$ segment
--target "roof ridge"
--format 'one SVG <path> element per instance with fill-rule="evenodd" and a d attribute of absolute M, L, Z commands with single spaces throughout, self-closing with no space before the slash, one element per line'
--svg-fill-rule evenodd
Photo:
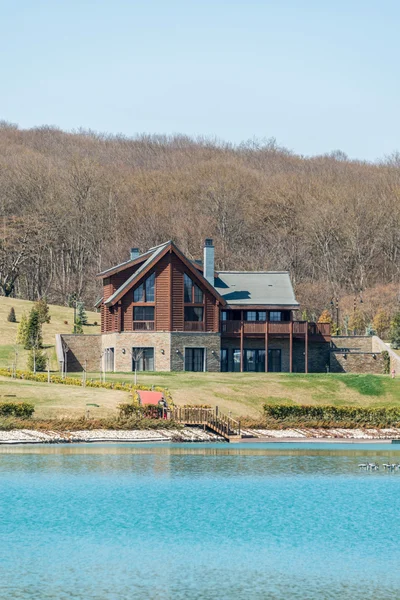
<path fill-rule="evenodd" d="M 215 271 L 219 274 L 225 273 L 240 274 L 289 274 L 289 271 L 260 271 L 239 271 L 235 270 L 223 271 L 217 270 Z"/>

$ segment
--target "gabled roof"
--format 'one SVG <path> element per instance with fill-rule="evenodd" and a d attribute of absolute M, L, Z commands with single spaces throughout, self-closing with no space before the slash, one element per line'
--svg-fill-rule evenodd
<path fill-rule="evenodd" d="M 251 305 L 280 306 L 295 309 L 300 305 L 296 300 L 288 272 L 249 272 L 227 271 L 225 272 L 219 272 L 215 280 L 214 287 L 224 299 L 228 305 Z"/>
<path fill-rule="evenodd" d="M 225 301 L 216 289 L 205 279 L 200 271 L 193 265 L 192 261 L 188 260 L 185 256 L 175 245 L 172 241 L 169 241 L 153 248 L 137 259 L 139 266 L 137 270 L 105 301 L 105 306 L 112 306 L 148 272 L 167 252 L 172 251 L 178 256 L 188 269 L 204 286 L 215 297 L 225 306 Z M 146 260 L 140 264 L 144 256 L 149 256 Z"/>
<path fill-rule="evenodd" d="M 105 302 L 106 305 L 112 305 L 123 293 L 129 289 L 131 282 L 133 286 L 133 284 L 140 276 L 141 273 L 146 270 L 147 267 L 153 263 L 158 256 L 162 254 L 164 250 L 168 249 L 168 248 L 171 243 L 170 241 L 154 248 L 150 249 L 148 253 L 148 257 L 130 277 L 123 283 L 121 287 L 116 290 Z"/>
<path fill-rule="evenodd" d="M 137 264 L 139 264 L 146 260 L 153 252 L 154 249 L 150 249 L 144 253 L 134 258 L 109 268 L 101 272 L 96 275 L 97 278 L 104 278 L 110 276 L 128 268 Z"/>

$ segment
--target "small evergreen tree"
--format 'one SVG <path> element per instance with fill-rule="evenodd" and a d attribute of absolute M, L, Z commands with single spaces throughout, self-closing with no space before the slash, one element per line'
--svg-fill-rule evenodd
<path fill-rule="evenodd" d="M 85 309 L 84 303 L 82 302 L 78 302 L 77 305 L 77 322 L 78 322 L 82 325 L 87 325 L 88 321 L 87 316 Z"/>
<path fill-rule="evenodd" d="M 11 307 L 8 315 L 7 320 L 9 322 L 16 323 L 16 317 L 14 307 Z"/>
<path fill-rule="evenodd" d="M 74 329 L 73 328 L 73 333 L 79 334 L 83 334 L 83 330 L 82 323 L 77 318 Z"/>
<path fill-rule="evenodd" d="M 47 364 L 47 357 L 42 350 L 33 347 L 30 351 L 28 357 L 28 369 L 33 372 L 42 372 L 46 370 Z"/>
<path fill-rule="evenodd" d="M 36 348 L 37 349 L 42 347 L 42 325 L 40 319 L 39 312 L 33 307 L 30 312 L 27 325 L 27 329 L 24 347 L 26 349 Z"/>
<path fill-rule="evenodd" d="M 400 312 L 399 312 L 395 314 L 391 323 L 390 336 L 390 340 L 391 346 L 395 349 L 399 349 L 400 347 Z"/>
<path fill-rule="evenodd" d="M 48 323 L 50 323 L 51 317 L 49 313 L 49 306 L 48 306 L 46 298 L 44 297 L 35 302 L 34 307 L 37 311 L 39 315 L 39 320 L 41 324 Z"/>
<path fill-rule="evenodd" d="M 27 342 L 28 324 L 28 319 L 26 313 L 23 313 L 20 320 L 17 331 L 17 340 L 16 338 L 17 343 L 22 345 L 25 346 Z"/>

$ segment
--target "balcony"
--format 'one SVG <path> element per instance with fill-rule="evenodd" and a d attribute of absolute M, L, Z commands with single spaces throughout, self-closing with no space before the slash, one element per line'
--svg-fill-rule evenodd
<path fill-rule="evenodd" d="M 184 331 L 193 332 L 200 332 L 204 331 L 204 323 L 201 321 L 184 321 Z"/>
<path fill-rule="evenodd" d="M 155 327 L 155 322 L 153 321 L 134 321 L 133 324 L 133 330 L 136 331 L 154 331 Z"/>
<path fill-rule="evenodd" d="M 288 322 L 268 322 L 268 334 L 278 336 L 285 335 L 290 335 L 292 325 L 293 327 L 293 336 L 305 336 L 308 326 L 308 336 L 321 336 L 325 337 L 330 335 L 330 323 L 309 323 L 305 321 L 296 321 Z M 221 333 L 227 335 L 240 335 L 243 322 L 243 336 L 249 336 L 255 335 L 257 336 L 266 334 L 267 322 L 255 321 L 250 321 L 229 320 L 225 321 L 221 321 Z"/>

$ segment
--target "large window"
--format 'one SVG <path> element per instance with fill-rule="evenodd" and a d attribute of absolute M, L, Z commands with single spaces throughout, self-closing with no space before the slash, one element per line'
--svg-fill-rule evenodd
<path fill-rule="evenodd" d="M 155 274 L 153 273 L 141 284 L 134 290 L 134 302 L 154 302 L 155 298 Z"/>
<path fill-rule="evenodd" d="M 282 321 L 282 312 L 280 311 L 270 311 L 269 320 L 272 321 L 277 322 Z"/>
<path fill-rule="evenodd" d="M 194 371 L 199 372 L 205 371 L 205 363 L 204 359 L 205 357 L 205 353 L 204 348 L 185 348 L 185 371 Z"/>
<path fill-rule="evenodd" d="M 154 306 L 138 306 L 134 307 L 134 320 L 137 321 L 154 321 Z"/>
<path fill-rule="evenodd" d="M 184 303 L 192 303 L 199 304 L 203 303 L 203 293 L 199 287 L 193 282 L 189 276 L 185 274 L 184 277 Z"/>
<path fill-rule="evenodd" d="M 185 306 L 184 311 L 184 319 L 185 321 L 194 322 L 202 322 L 203 320 L 203 314 L 204 310 L 203 307 L 195 307 Z"/>
<path fill-rule="evenodd" d="M 245 349 L 244 354 L 244 370 L 251 372 L 265 372 L 265 350 L 258 349 L 252 350 L 254 349 Z"/>
<path fill-rule="evenodd" d="M 154 348 L 140 347 L 132 347 L 132 371 L 154 371 Z"/>

